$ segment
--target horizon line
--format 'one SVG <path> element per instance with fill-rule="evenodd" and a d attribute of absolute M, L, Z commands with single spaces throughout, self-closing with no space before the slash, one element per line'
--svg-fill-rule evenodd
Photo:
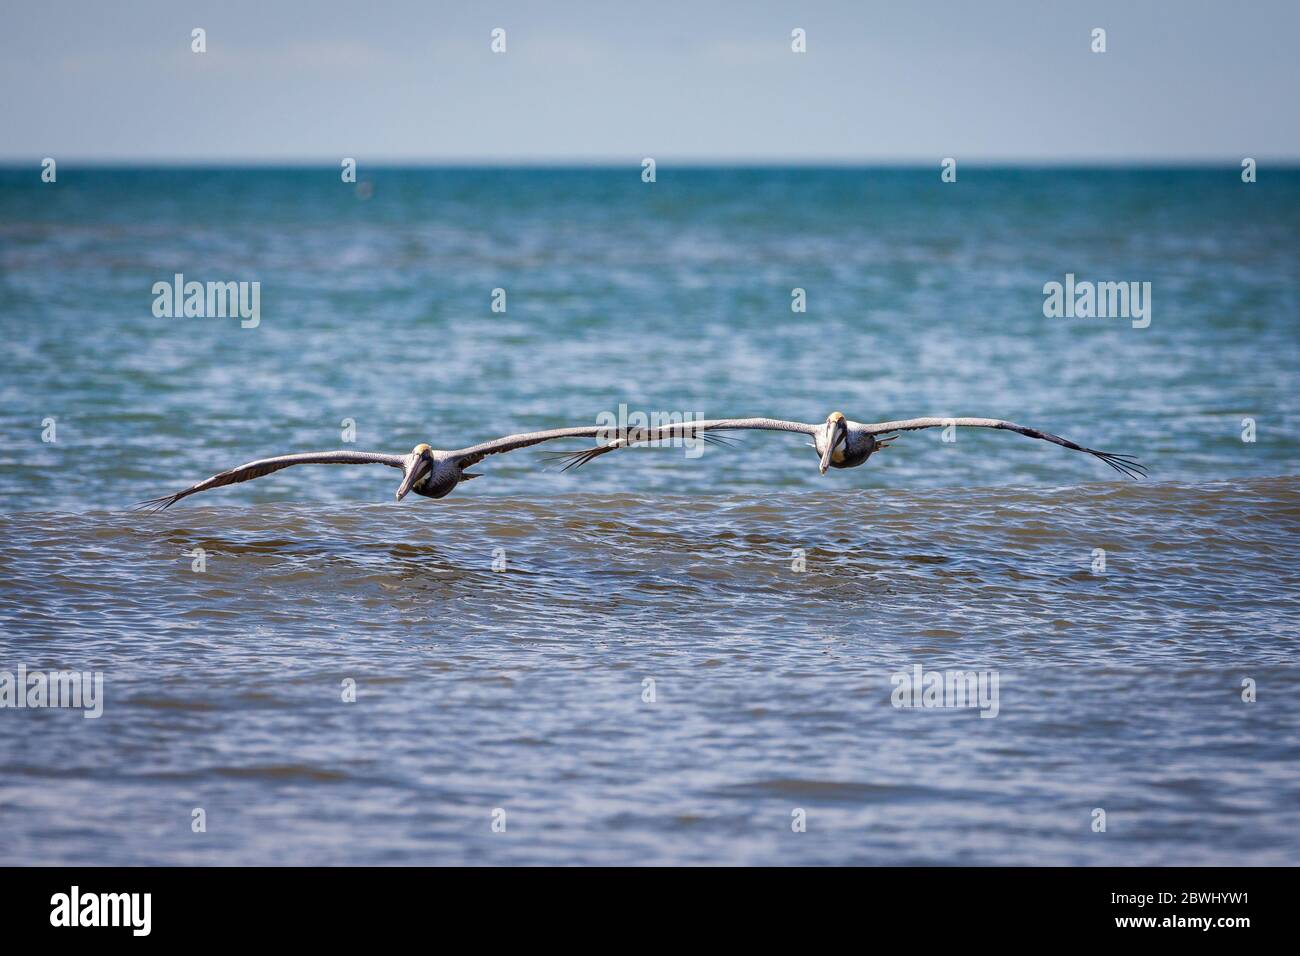
<path fill-rule="evenodd" d="M 326 160 L 316 157 L 193 159 L 189 157 L 112 157 L 59 159 L 48 154 L 26 158 L 0 154 L 0 169 L 39 169 L 45 158 L 54 158 L 60 166 L 91 168 L 271 168 L 337 169 L 344 158 L 355 159 L 358 168 L 388 169 L 437 168 L 448 169 L 640 169 L 645 158 L 654 158 L 657 168 L 698 169 L 706 168 L 939 169 L 945 156 L 938 159 L 899 158 L 895 159 L 676 157 L 607 158 L 558 158 L 534 157 L 515 159 L 487 158 L 408 158 L 388 157 L 369 160 L 352 156 Z M 955 157 L 958 167 L 993 169 L 1185 169 L 1240 168 L 1244 158 L 1253 158 L 1259 166 L 1278 168 L 1300 168 L 1300 157 L 1232 157 L 1210 158 L 1133 157 L 1129 158 L 1030 158 L 990 157 L 966 159 Z"/>

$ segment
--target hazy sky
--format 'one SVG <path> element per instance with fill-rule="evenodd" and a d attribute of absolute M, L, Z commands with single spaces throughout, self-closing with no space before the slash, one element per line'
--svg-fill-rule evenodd
<path fill-rule="evenodd" d="M 0 17 L 0 159 L 33 163 L 48 155 L 60 160 L 311 161 L 562 161 L 639 163 L 641 158 L 749 161 L 971 161 L 1300 159 L 1296 96 L 1300 83 L 1300 2 L 1192 2 L 1177 0 L 964 2 L 703 0 L 476 2 L 340 0 L 119 0 L 3 0 Z M 493 27 L 505 28 L 508 53 L 495 55 L 488 48 Z M 1107 53 L 1090 52 L 1092 28 L 1107 29 Z M 208 52 L 190 52 L 192 28 L 206 28 Z M 807 30 L 807 54 L 790 52 L 794 27 Z"/>

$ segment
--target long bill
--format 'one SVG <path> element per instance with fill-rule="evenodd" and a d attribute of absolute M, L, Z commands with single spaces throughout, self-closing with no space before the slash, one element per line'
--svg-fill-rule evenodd
<path fill-rule="evenodd" d="M 396 493 L 396 500 L 400 501 L 407 495 L 415 483 L 422 477 L 430 471 L 431 463 L 423 456 L 419 456 L 410 464 Z"/>
<path fill-rule="evenodd" d="M 820 460 L 820 473 L 824 476 L 830 466 L 833 453 L 836 447 L 847 438 L 847 428 L 843 418 L 838 418 L 830 425 L 828 438 Z"/>

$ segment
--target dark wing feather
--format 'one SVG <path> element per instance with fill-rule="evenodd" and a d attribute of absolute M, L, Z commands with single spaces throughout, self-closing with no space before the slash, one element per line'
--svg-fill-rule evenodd
<path fill-rule="evenodd" d="M 152 512 L 164 510 L 183 498 L 202 491 L 259 478 L 287 467 L 302 464 L 382 464 L 404 470 L 406 456 L 354 451 L 331 451 L 294 454 L 253 461 L 213 476 L 176 493 L 140 502 L 134 507 Z"/>

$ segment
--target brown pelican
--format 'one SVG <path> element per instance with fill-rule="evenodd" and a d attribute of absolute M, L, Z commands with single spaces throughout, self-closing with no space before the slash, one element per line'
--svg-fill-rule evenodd
<path fill-rule="evenodd" d="M 1033 438 L 1049 441 L 1070 449 L 1091 454 L 1125 476 L 1136 479 L 1147 475 L 1147 469 L 1130 456 L 1094 450 L 1055 435 L 1002 420 L 985 418 L 944 418 L 930 417 L 866 424 L 850 421 L 840 412 L 832 412 L 823 423 L 815 424 L 764 418 L 705 420 L 662 426 L 657 437 L 679 437 L 695 435 L 700 432 L 754 429 L 800 433 L 810 436 L 819 457 L 820 473 L 824 475 L 828 468 L 850 468 L 860 466 L 874 453 L 889 446 L 898 436 L 892 433 L 938 427 L 980 427 L 1008 430 Z M 619 438 L 606 444 L 578 452 L 555 456 L 565 462 L 563 470 L 578 467 L 602 455 L 636 442 Z"/>
<path fill-rule="evenodd" d="M 619 447 L 660 438 L 667 427 L 658 430 L 636 429 L 619 433 L 608 426 L 580 426 L 517 434 L 452 451 L 436 450 L 421 442 L 407 455 L 342 450 L 293 454 L 257 460 L 217 474 L 176 493 L 140 502 L 136 507 L 154 511 L 163 510 L 192 494 L 258 478 L 294 465 L 313 464 L 381 464 L 402 470 L 403 478 L 395 493 L 396 499 L 400 501 L 410 492 L 434 499 L 445 497 L 461 482 L 482 476 L 464 470 L 482 461 L 485 457 L 560 438 L 606 438 L 614 434 L 621 434 Z M 704 439 L 716 441 L 718 436 L 699 436 Z"/>

